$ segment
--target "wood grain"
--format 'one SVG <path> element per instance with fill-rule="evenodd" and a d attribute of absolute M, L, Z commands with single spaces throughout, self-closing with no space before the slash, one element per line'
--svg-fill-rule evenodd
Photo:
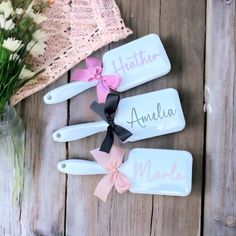
<path fill-rule="evenodd" d="M 120 195 L 114 189 L 110 194 L 105 205 L 92 195 L 101 176 L 68 176 L 58 173 L 55 167 L 58 161 L 69 158 L 75 158 L 92 159 L 89 151 L 100 146 L 105 134 L 99 134 L 67 144 L 53 142 L 51 136 L 53 131 L 66 125 L 101 120 L 89 108 L 90 103 L 96 98 L 95 89 L 91 89 L 66 102 L 57 105 L 47 106 L 42 102 L 43 95 L 51 89 L 67 82 L 68 78 L 64 77 L 55 84 L 28 99 L 22 103 L 22 113 L 26 126 L 26 175 L 22 206 L 14 209 L 8 199 L 10 194 L 9 183 L 11 177 L 7 172 L 12 168 L 0 165 L 0 173 L 4 192 L 0 190 L 0 235 L 27 236 L 36 235 L 55 236 L 59 235 L 76 236 L 151 236 L 159 235 L 166 236 L 178 235 L 185 236 L 197 236 L 201 234 L 202 200 L 204 136 L 203 92 L 204 86 L 204 73 L 205 63 L 204 59 L 206 6 L 204 0 L 183 0 L 179 1 L 165 0 L 118 0 L 118 4 L 126 23 L 134 32 L 131 37 L 121 42 L 108 45 L 93 55 L 101 57 L 107 50 L 149 33 L 155 33 L 159 34 L 170 58 L 172 69 L 169 75 L 150 82 L 121 94 L 122 98 L 166 88 L 173 87 L 179 91 L 187 125 L 183 132 L 122 145 L 126 150 L 126 157 L 130 150 L 136 147 L 181 149 L 190 151 L 193 155 L 193 187 L 192 192 L 187 198 L 161 196 L 141 195 L 128 192 Z M 235 217 L 235 207 L 233 199 L 235 195 L 235 175 L 229 165 L 224 164 L 223 158 L 235 168 L 233 144 L 235 144 L 234 127 L 234 118 L 235 108 L 233 104 L 234 89 L 235 67 L 228 67 L 221 82 L 218 78 L 216 87 L 213 82 L 223 67 L 217 59 L 223 55 L 223 59 L 231 65 L 233 56 L 235 60 L 235 48 L 231 51 L 233 42 L 235 46 L 235 32 L 228 30 L 233 24 L 233 9 L 235 12 L 235 1 L 228 8 L 218 9 L 223 6 L 220 1 L 208 0 L 208 28 L 206 33 L 210 35 L 207 39 L 207 79 L 208 85 L 217 96 L 224 82 L 226 86 L 222 91 L 223 100 L 216 98 L 212 102 L 217 111 L 214 115 L 221 115 L 220 110 L 226 112 L 227 120 L 221 117 L 222 123 L 208 114 L 207 176 L 204 227 L 205 236 L 216 235 L 233 235 L 231 228 L 224 226 L 225 219 L 232 223 L 230 216 Z M 214 197 L 223 185 L 226 196 L 222 193 L 214 202 Z M 218 142 L 223 135 L 224 141 L 215 150 L 213 145 Z M 213 167 L 220 173 L 216 181 L 212 181 L 212 177 L 217 177 L 217 172 L 212 172 Z M 226 43 L 226 51 L 223 50 L 222 37 Z M 222 13 L 226 14 L 226 18 L 217 17 Z M 217 45 L 218 54 L 213 50 Z M 217 202 L 221 203 L 220 207 L 216 207 Z M 223 132 L 225 128 L 230 136 Z M 212 162 L 216 158 L 218 165 Z M 220 127 L 215 136 L 219 123 Z M 77 67 L 83 67 L 82 63 Z M 217 186 L 220 180 L 221 185 Z"/>
<path fill-rule="evenodd" d="M 66 227 L 66 235 L 74 235 L 78 234 L 85 235 L 96 235 L 95 227 L 94 227 L 97 221 L 97 207 L 98 201 L 94 201 L 93 192 L 96 185 L 96 177 L 89 177 L 68 176 L 67 186 L 67 190 Z M 93 89 L 88 90 L 72 99 L 69 103 L 70 113 L 69 120 L 69 124 L 73 124 L 82 123 L 92 121 L 97 118 L 90 109 L 89 106 L 96 97 L 95 88 L 91 88 Z M 89 151 L 93 149 L 96 144 L 96 140 L 93 136 L 79 141 L 72 142 L 68 144 L 68 148 L 69 158 L 78 158 L 87 159 L 91 158 Z M 107 46 L 103 49 L 93 55 L 95 57 L 100 57 L 108 48 Z M 85 67 L 84 63 L 80 63 L 75 69 Z M 73 69 L 71 73 L 73 73 Z"/>
<path fill-rule="evenodd" d="M 20 227 L 19 222 L 21 210 L 21 208 L 12 203 L 13 172 L 12 173 L 13 165 L 13 161 L 2 157 L 1 155 L 0 157 L 0 235 L 3 236 L 7 235 L 11 235 L 15 236 L 20 235 Z"/>
<path fill-rule="evenodd" d="M 224 235 L 231 236 L 236 235 L 236 162 L 235 163 L 236 152 L 235 148 L 236 142 L 236 108 L 235 104 L 236 94 L 236 11 L 236 2 L 232 1 L 227 7 L 222 0 L 207 0 L 207 29 L 206 52 L 206 85 L 210 91 L 207 95 L 208 100 L 206 150 L 206 176 L 204 214 L 204 235 L 214 235 L 219 236 Z"/>
<path fill-rule="evenodd" d="M 193 156 L 193 184 L 192 193 L 186 198 L 154 197 L 152 231 L 152 235 L 200 235 L 201 207 L 202 164 L 203 156 L 204 134 L 204 117 L 202 105 L 203 101 L 204 63 L 205 2 L 201 1 L 162 1 L 160 13 L 160 35 L 163 40 L 172 63 L 172 71 L 160 87 L 167 86 L 174 87 L 179 91 L 186 120 L 186 127 L 183 132 L 158 139 L 159 145 L 153 140 L 153 146 L 156 145 L 160 147 L 187 150 L 191 152 Z M 159 88 L 158 82 L 154 82 L 153 86 Z"/>
<path fill-rule="evenodd" d="M 120 195 L 113 190 L 105 204 L 103 203 L 93 196 L 94 191 L 101 176 L 88 177 L 68 176 L 67 211 L 67 216 L 66 235 L 104 235 L 133 235 L 134 233 L 138 235 L 146 235 L 146 232 L 149 232 L 152 205 L 151 204 L 151 196 L 137 196 L 130 193 L 127 193 Z M 71 105 L 70 124 L 88 122 L 101 119 L 91 111 L 90 112 L 89 106 L 96 97 L 95 89 L 93 89 L 76 97 L 75 99 L 71 100 Z M 104 134 L 98 134 L 98 135 L 86 138 L 69 144 L 69 153 L 70 157 L 77 157 L 85 159 L 92 159 L 89 151 L 99 147 L 104 137 Z M 95 55 L 98 55 L 104 53 L 104 49 Z M 142 219 L 142 224 L 140 224 L 140 219 Z M 134 227 L 129 227 L 131 223 Z"/>
<path fill-rule="evenodd" d="M 56 168 L 58 161 L 64 159 L 66 155 L 66 145 L 53 142 L 51 134 L 57 129 L 67 124 L 67 103 L 51 106 L 45 105 L 43 101 L 43 96 L 46 92 L 67 82 L 67 76 L 65 75 L 64 77 L 44 91 L 37 94 L 26 100 L 23 104 L 23 115 L 26 126 L 26 162 L 25 166 L 26 172 L 20 222 L 21 230 L 21 235 L 27 236 L 34 235 L 43 235 L 47 236 L 54 235 L 64 235 L 65 191 L 65 176 L 60 175 Z"/>
<path fill-rule="evenodd" d="M 120 195 L 113 190 L 105 205 L 92 196 L 96 185 L 101 177 L 68 177 L 67 212 L 67 224 L 66 231 L 67 235 L 98 235 L 121 236 L 126 235 L 130 236 L 137 235 L 143 236 L 150 235 L 200 235 L 201 205 L 202 169 L 204 130 L 203 95 L 204 67 L 205 1 L 183 1 L 179 2 L 167 1 L 123 1 L 118 2 L 126 22 L 135 33 L 131 38 L 134 39 L 149 33 L 158 33 L 161 37 L 173 64 L 172 72 L 166 77 L 156 80 L 123 93 L 121 97 L 126 97 L 168 87 L 176 87 L 180 93 L 187 122 L 185 132 L 123 145 L 126 149 L 128 154 L 133 147 L 145 147 L 179 149 L 189 150 L 194 155 L 193 189 L 192 194 L 186 198 L 140 195 L 128 193 Z M 81 123 L 100 119 L 87 108 L 96 96 L 94 89 L 80 95 L 71 101 L 70 110 L 70 124 Z M 70 157 L 91 158 L 89 150 L 99 147 L 105 134 L 100 134 L 69 144 Z M 117 46 L 122 43 L 111 44 L 111 48 Z"/>
<path fill-rule="evenodd" d="M 25 166 L 25 177 L 22 202 L 19 207 L 13 204 L 11 200 L 12 186 L 12 176 L 13 162 L 4 161 L 1 157 L 0 174 L 1 178 L 0 205 L 0 236 L 20 236 L 43 235 L 47 236 L 56 235 L 64 235 L 65 195 L 65 176 L 60 175 L 56 168 L 58 161 L 64 159 L 66 155 L 66 146 L 62 144 L 54 143 L 51 136 L 52 132 L 56 129 L 67 124 L 67 104 L 61 104 L 53 106 L 46 106 L 43 101 L 43 95 L 48 91 L 67 82 L 67 77 L 66 75 L 57 82 L 42 92 L 36 94 L 29 98 L 18 107 L 25 124 L 26 130 L 26 143 Z"/>

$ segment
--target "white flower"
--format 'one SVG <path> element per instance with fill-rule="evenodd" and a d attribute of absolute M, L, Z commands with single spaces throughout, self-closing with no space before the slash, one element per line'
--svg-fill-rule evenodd
<path fill-rule="evenodd" d="M 33 0 L 26 11 L 26 14 L 30 16 L 36 24 L 40 24 L 48 18 L 44 16 L 40 13 L 34 13 L 33 9 L 32 9 L 35 3 L 35 1 Z"/>
<path fill-rule="evenodd" d="M 25 13 L 29 15 L 32 11 L 32 9 L 35 3 L 35 1 L 33 0 L 29 6 L 26 11 L 27 12 Z"/>
<path fill-rule="evenodd" d="M 15 61 L 14 60 L 16 61 L 20 59 L 20 56 L 16 53 L 14 53 L 10 55 L 9 60 Z"/>
<path fill-rule="evenodd" d="M 27 45 L 27 51 L 29 51 L 29 54 L 32 55 L 32 56 L 37 58 L 39 55 L 43 55 L 45 51 L 46 45 L 44 42 L 37 42 L 33 40 Z"/>
<path fill-rule="evenodd" d="M 8 31 L 12 30 L 15 26 L 15 25 L 12 20 L 11 18 L 10 20 L 6 21 L 5 26 L 4 25 L 5 30 L 9 30 Z"/>
<path fill-rule="evenodd" d="M 26 67 L 25 65 L 22 69 L 21 73 L 20 71 L 19 79 L 25 80 L 23 79 L 28 79 L 32 78 L 35 74 L 35 72 L 33 72 L 30 70 L 26 69 Z"/>
<path fill-rule="evenodd" d="M 17 8 L 15 11 L 17 15 L 22 15 L 24 11 L 22 8 Z"/>
<path fill-rule="evenodd" d="M 14 52 L 18 50 L 22 45 L 21 46 L 21 41 L 14 38 L 8 38 L 6 41 L 5 39 L 2 45 L 2 47 L 6 48 L 7 49 L 12 52 Z"/>
<path fill-rule="evenodd" d="M 5 27 L 5 23 L 6 21 L 4 15 L 0 14 L 0 28 L 4 28 Z"/>
<path fill-rule="evenodd" d="M 3 16 L 5 15 L 0 14 L 0 28 L 10 31 L 11 30 L 15 27 L 15 25 L 12 20 L 12 19 L 6 21 L 5 17 Z"/>
<path fill-rule="evenodd" d="M 32 12 L 29 14 L 30 16 L 36 24 L 40 24 L 48 18 L 44 16 L 40 13 L 34 13 Z"/>
<path fill-rule="evenodd" d="M 46 32 L 41 30 L 38 30 L 34 32 L 33 35 L 32 34 L 34 40 L 37 41 L 41 41 L 45 42 L 47 38 L 47 36 L 48 36 Z"/>
<path fill-rule="evenodd" d="M 5 1 L 1 2 L 0 7 L 0 13 L 3 13 L 6 19 L 13 13 L 13 9 L 11 1 L 7 0 L 9 1 Z"/>

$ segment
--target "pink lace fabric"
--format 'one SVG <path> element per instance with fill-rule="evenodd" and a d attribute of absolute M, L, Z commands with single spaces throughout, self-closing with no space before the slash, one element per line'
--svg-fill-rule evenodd
<path fill-rule="evenodd" d="M 32 61 L 37 72 L 44 69 L 44 72 L 40 74 L 36 80 L 27 84 L 23 87 L 12 97 L 11 102 L 13 106 L 23 99 L 39 91 L 55 81 L 81 61 L 100 48 L 112 42 L 125 38 L 133 32 L 130 29 L 126 28 L 120 14 L 120 12 L 114 0 L 56 0 L 54 4 L 45 13 L 48 19 L 42 25 L 43 29 L 47 31 L 49 35 L 47 43 L 48 45 L 45 54 L 36 60 Z"/>

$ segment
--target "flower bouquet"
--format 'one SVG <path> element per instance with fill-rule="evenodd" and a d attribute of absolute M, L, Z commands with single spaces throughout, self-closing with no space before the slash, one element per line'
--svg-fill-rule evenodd
<path fill-rule="evenodd" d="M 48 5 L 48 1 L 10 0 L 3 0 L 0 4 L 0 159 L 4 156 L 9 160 L 14 162 L 14 173 L 13 196 L 13 202 L 19 202 L 24 178 L 24 157 L 25 135 L 23 123 L 17 114 L 14 108 L 10 106 L 10 100 L 12 96 L 17 90 L 27 83 L 31 83 L 31 80 L 35 78 L 42 71 L 34 71 L 31 63 L 32 59 L 43 54 L 45 52 L 47 33 L 41 30 L 41 24 L 46 18 L 41 14 Z"/>

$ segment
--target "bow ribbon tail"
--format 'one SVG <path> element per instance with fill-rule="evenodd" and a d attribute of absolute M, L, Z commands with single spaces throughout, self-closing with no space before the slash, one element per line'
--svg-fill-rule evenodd
<path fill-rule="evenodd" d="M 100 80 L 96 87 L 98 100 L 99 103 L 105 103 L 103 102 L 107 99 L 106 98 L 110 91 L 109 87 L 104 83 L 101 81 Z"/>
<path fill-rule="evenodd" d="M 113 174 L 109 174 L 105 176 L 101 179 L 96 188 L 94 194 L 96 196 L 104 202 L 105 202 L 109 194 L 109 193 L 114 185 L 114 179 L 112 175 Z"/>
<path fill-rule="evenodd" d="M 106 170 L 107 174 L 107 175 L 102 178 L 98 184 L 94 193 L 94 195 L 101 199 L 101 200 L 105 202 L 109 193 L 114 185 L 118 193 L 123 193 L 127 190 L 128 190 L 131 185 L 131 184 L 130 180 L 126 176 L 119 172 L 119 168 L 122 162 L 122 161 L 124 154 L 124 150 L 114 145 L 111 150 L 109 154 L 102 152 L 97 149 L 91 151 L 91 153 L 96 161 L 101 166 Z"/>
<path fill-rule="evenodd" d="M 100 116 L 103 120 L 107 122 L 107 118 L 104 111 L 104 105 L 102 104 L 100 104 L 95 101 L 90 105 L 90 109 Z"/>
<path fill-rule="evenodd" d="M 128 190 L 130 188 L 131 184 L 130 180 L 125 176 L 119 173 L 118 172 L 116 179 L 115 184 L 114 182 L 115 188 L 117 191 L 117 192 L 121 194 Z"/>
<path fill-rule="evenodd" d="M 104 139 L 100 148 L 100 151 L 104 152 L 109 153 L 111 149 L 114 142 L 114 134 L 111 126 L 109 125 L 107 129 L 106 137 Z"/>

